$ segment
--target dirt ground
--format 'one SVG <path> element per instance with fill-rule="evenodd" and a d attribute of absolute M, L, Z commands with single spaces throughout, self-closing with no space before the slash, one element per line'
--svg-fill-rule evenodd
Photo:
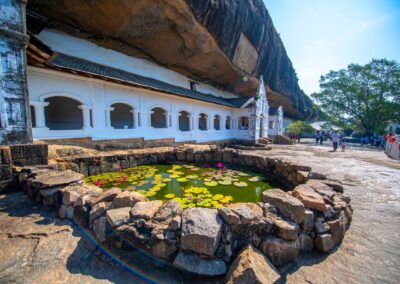
<path fill-rule="evenodd" d="M 400 283 L 400 161 L 391 160 L 380 150 L 373 148 L 350 147 L 344 152 L 331 152 L 329 145 L 315 145 L 310 140 L 294 146 L 273 146 L 273 151 L 259 151 L 265 155 L 282 157 L 303 163 L 312 167 L 314 171 L 325 174 L 330 178 L 340 180 L 344 183 L 346 193 L 351 196 L 354 212 L 353 221 L 342 243 L 331 254 L 322 255 L 318 253 L 303 255 L 293 264 L 280 268 L 283 276 L 283 283 Z M 79 227 L 73 225 L 68 221 L 60 221 L 52 210 L 34 203 L 19 192 L 0 196 L 0 283 L 151 283 L 156 282 L 165 283 L 208 282 L 207 279 L 195 279 L 159 263 L 154 264 L 149 258 L 136 251 L 127 256 L 105 248 L 97 248 Z M 109 259 L 125 259 L 124 265 L 110 264 Z"/>

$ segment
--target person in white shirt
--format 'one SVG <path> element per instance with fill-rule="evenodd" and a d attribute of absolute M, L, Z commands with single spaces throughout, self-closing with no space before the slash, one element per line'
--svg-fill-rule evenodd
<path fill-rule="evenodd" d="M 333 145 L 333 150 L 336 152 L 338 146 L 339 136 L 336 132 L 336 130 L 331 136 L 332 141 Z"/>

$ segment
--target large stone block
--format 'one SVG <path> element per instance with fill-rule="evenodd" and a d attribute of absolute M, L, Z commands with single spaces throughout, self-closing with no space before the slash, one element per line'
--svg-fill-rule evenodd
<path fill-rule="evenodd" d="M 299 228 L 299 226 L 295 223 L 288 222 L 284 220 L 278 219 L 273 222 L 275 223 L 277 230 L 277 235 L 282 238 L 286 240 L 296 240 L 298 236 Z"/>
<path fill-rule="evenodd" d="M 270 259 L 273 264 L 278 265 L 282 265 L 286 263 L 290 262 L 294 260 L 298 257 L 299 253 L 299 248 L 296 241 L 289 241 L 276 237 L 270 236 L 262 242 L 260 247 L 262 252 Z"/>
<path fill-rule="evenodd" d="M 277 283 L 280 279 L 280 274 L 268 259 L 262 254 L 251 246 L 247 246 L 239 254 L 231 265 L 226 277 L 228 284 L 242 284 L 255 283 L 259 284 L 268 283 Z"/>
<path fill-rule="evenodd" d="M 115 208 L 132 207 L 138 202 L 143 201 L 148 201 L 147 197 L 137 192 L 131 191 L 123 191 L 114 198 L 112 204 L 110 208 L 115 209 Z"/>
<path fill-rule="evenodd" d="M 314 240 L 314 244 L 316 248 L 322 252 L 327 252 L 332 249 L 335 245 L 335 243 L 333 239 L 331 234 L 324 234 L 320 235 L 317 235 Z"/>
<path fill-rule="evenodd" d="M 182 224 L 181 247 L 184 249 L 192 251 L 200 254 L 204 254 L 213 257 L 216 250 L 220 242 L 222 227 L 223 222 L 216 209 L 198 208 L 191 208 L 183 211 L 182 216 Z"/>
<path fill-rule="evenodd" d="M 82 181 L 84 177 L 82 174 L 77 173 L 70 170 L 60 171 L 50 170 L 46 170 L 36 175 L 35 179 L 32 180 L 32 187 L 39 189 L 55 187 L 59 186 L 66 185 L 80 181 Z"/>
<path fill-rule="evenodd" d="M 189 253 L 184 253 L 182 252 L 178 254 L 173 263 L 175 267 L 197 274 L 202 275 L 213 276 L 222 275 L 226 273 L 227 268 L 225 262 L 221 260 L 214 259 L 210 260 L 202 259 L 198 255 Z"/>
<path fill-rule="evenodd" d="M 325 212 L 327 211 L 327 207 L 321 195 L 313 190 L 313 189 L 306 185 L 298 185 L 293 191 L 292 195 L 298 199 L 303 203 L 305 207 L 316 210 L 321 212 Z"/>
<path fill-rule="evenodd" d="M 263 202 L 268 203 L 276 207 L 279 212 L 286 217 L 287 217 L 299 224 L 304 219 L 305 213 L 305 208 L 302 202 L 297 199 L 289 194 L 279 189 L 270 189 L 262 193 L 263 197 Z"/>
<path fill-rule="evenodd" d="M 130 213 L 133 218 L 141 218 L 147 220 L 151 219 L 161 207 L 164 203 L 160 200 L 153 200 L 155 201 L 143 202 L 139 202 L 134 205 L 131 210 Z"/>
<path fill-rule="evenodd" d="M 131 207 L 123 207 L 125 208 L 111 209 L 107 210 L 106 215 L 107 220 L 111 227 L 117 227 L 124 224 L 128 222 L 130 217 L 130 213 Z"/>

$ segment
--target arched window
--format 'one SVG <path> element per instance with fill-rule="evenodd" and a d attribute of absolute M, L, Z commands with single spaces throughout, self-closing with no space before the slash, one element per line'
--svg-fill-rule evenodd
<path fill-rule="evenodd" d="M 226 118 L 225 125 L 225 129 L 229 130 L 230 128 L 231 130 L 231 120 L 230 116 L 227 116 Z"/>
<path fill-rule="evenodd" d="M 166 112 L 164 109 L 158 107 L 151 109 L 151 126 L 155 128 L 165 128 L 167 127 L 167 123 Z"/>
<path fill-rule="evenodd" d="M 206 114 L 202 113 L 199 116 L 199 130 L 205 131 L 206 129 L 207 131 L 207 120 L 208 118 Z"/>
<path fill-rule="evenodd" d="M 133 128 L 133 108 L 130 106 L 126 104 L 122 103 L 117 103 L 110 105 L 113 109 L 110 113 L 110 118 L 111 126 L 116 129 L 126 129 Z"/>
<path fill-rule="evenodd" d="M 83 128 L 83 115 L 82 110 L 78 107 L 83 104 L 71 98 L 59 96 L 56 96 L 45 99 L 45 102 L 48 102 L 49 104 L 45 109 L 45 116 L 46 126 L 51 130 L 74 130 Z"/>
<path fill-rule="evenodd" d="M 182 131 L 190 131 L 190 116 L 188 112 L 186 111 L 183 111 L 179 112 L 179 130 Z"/>
<path fill-rule="evenodd" d="M 219 115 L 215 115 L 214 118 L 213 125 L 214 123 L 214 130 L 219 130 L 221 129 L 220 124 L 220 120 L 221 120 Z"/>
<path fill-rule="evenodd" d="M 239 118 L 239 127 L 237 127 L 241 130 L 247 130 L 249 127 L 249 118 L 245 116 L 243 116 Z"/>

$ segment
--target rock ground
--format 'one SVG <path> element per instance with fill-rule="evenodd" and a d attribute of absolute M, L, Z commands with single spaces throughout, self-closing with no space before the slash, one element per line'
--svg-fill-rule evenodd
<path fill-rule="evenodd" d="M 350 148 L 344 152 L 330 153 L 328 146 L 317 146 L 311 143 L 303 143 L 295 146 L 273 146 L 273 151 L 260 151 L 260 155 L 282 157 L 311 166 L 315 172 L 327 174 L 329 178 L 343 181 L 345 193 L 351 197 L 354 210 L 353 221 L 342 243 L 331 254 L 322 255 L 316 252 L 301 255 L 297 262 L 279 268 L 284 283 L 397 283 L 400 278 L 400 270 L 398 266 L 400 259 L 399 233 L 400 229 L 400 163 L 387 158 L 383 152 L 368 148 Z M 93 251 L 94 247 L 83 235 L 82 231 L 68 221 L 59 220 L 53 209 L 45 207 L 31 201 L 20 192 L 0 196 L 0 283 L 54 283 L 55 278 L 60 283 L 146 283 L 153 282 L 184 283 L 185 281 L 211 283 L 210 279 L 204 278 L 196 279 L 189 275 L 171 268 L 166 268 L 160 263 L 154 264 L 145 256 L 136 251 L 124 252 L 108 249 L 114 255 L 128 263 L 131 268 L 150 278 L 144 279 L 117 265 L 104 261 L 107 257 L 98 250 Z"/>

